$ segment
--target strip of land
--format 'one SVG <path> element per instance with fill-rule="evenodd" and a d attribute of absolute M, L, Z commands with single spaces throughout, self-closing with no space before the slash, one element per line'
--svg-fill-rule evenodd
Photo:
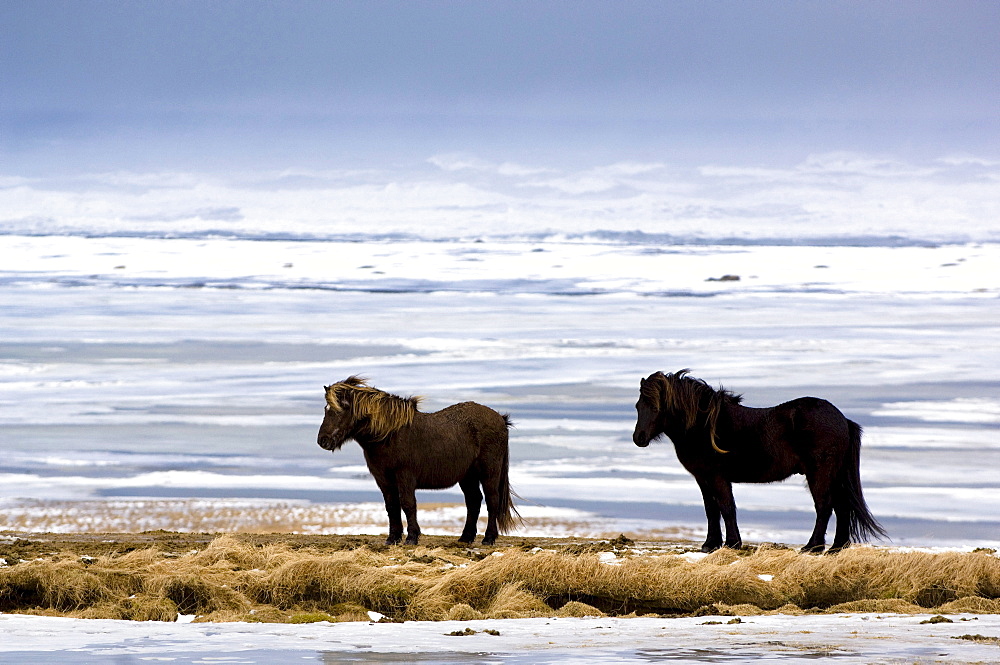
<path fill-rule="evenodd" d="M 806 555 L 782 546 L 764 545 L 701 555 L 692 541 L 550 538 L 505 538 L 494 547 L 462 544 L 447 536 L 425 536 L 418 547 L 386 546 L 381 537 L 360 535 L 240 534 L 158 532 L 64 534 L 12 532 L 0 533 L 0 611 L 75 617 L 173 621 L 183 615 L 199 621 L 240 621 L 257 622 L 456 620 L 573 616 L 645 616 L 798 614 L 831 612 L 956 613 L 1000 614 L 1000 559 L 992 549 L 969 552 L 930 552 L 859 546 L 834 555 Z"/>

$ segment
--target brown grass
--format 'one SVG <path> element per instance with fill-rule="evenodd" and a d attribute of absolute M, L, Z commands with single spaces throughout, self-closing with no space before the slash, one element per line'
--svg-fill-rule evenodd
<path fill-rule="evenodd" d="M 154 544 L 131 551 L 87 555 L 65 550 L 22 560 L 6 554 L 7 566 L 0 566 L 0 611 L 98 618 L 172 621 L 180 614 L 197 615 L 199 621 L 250 621 L 291 622 L 369 620 L 369 610 L 395 620 L 424 620 L 649 614 L 670 615 L 744 615 L 805 612 L 1000 613 L 1000 559 L 993 552 L 951 553 L 903 552 L 871 547 L 854 548 L 836 555 L 814 556 L 776 547 L 737 552 L 725 549 L 696 561 L 654 543 L 643 543 L 641 549 L 622 542 L 540 548 L 529 542 L 506 548 L 470 548 L 451 544 L 412 548 L 379 546 L 358 541 L 346 549 L 327 550 L 246 536 L 224 535 L 195 551 L 178 552 Z M 614 550 L 618 558 L 598 554 Z"/>

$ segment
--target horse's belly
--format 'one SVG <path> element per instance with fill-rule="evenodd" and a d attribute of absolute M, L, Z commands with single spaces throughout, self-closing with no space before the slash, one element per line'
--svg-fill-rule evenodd
<path fill-rule="evenodd" d="M 786 479 L 792 475 L 803 472 L 795 464 L 783 465 L 772 465 L 766 466 L 747 462 L 734 464 L 730 467 L 726 476 L 731 482 L 744 483 L 768 483 L 780 481 Z"/>
<path fill-rule="evenodd" d="M 736 483 L 757 483 L 764 484 L 776 482 L 784 480 L 797 472 L 779 473 L 754 475 L 732 474 L 726 479 Z"/>
<path fill-rule="evenodd" d="M 457 477 L 450 475 L 433 475 L 429 476 L 422 476 L 418 478 L 417 489 L 427 489 L 431 490 L 438 489 L 446 489 L 454 486 L 461 480 L 461 476 Z"/>
<path fill-rule="evenodd" d="M 474 460 L 471 456 L 467 459 L 459 456 L 444 462 L 429 463 L 421 466 L 417 476 L 417 488 L 422 489 L 442 489 L 449 488 L 455 485 L 466 476 Z"/>

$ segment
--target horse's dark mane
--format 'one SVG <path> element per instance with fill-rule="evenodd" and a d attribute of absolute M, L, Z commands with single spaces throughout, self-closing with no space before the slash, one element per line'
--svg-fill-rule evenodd
<path fill-rule="evenodd" d="M 743 397 L 721 387 L 717 390 L 703 380 L 689 376 L 690 369 L 683 369 L 671 374 L 655 373 L 642 385 L 641 394 L 658 407 L 683 417 L 686 429 L 690 430 L 699 425 L 703 426 L 713 449 L 719 452 L 727 452 L 716 446 L 716 429 L 719 415 L 724 405 L 739 405 Z"/>
<path fill-rule="evenodd" d="M 350 415 L 354 421 L 367 417 L 371 433 L 377 438 L 382 438 L 412 423 L 421 399 L 419 396 L 401 397 L 370 386 L 365 378 L 355 375 L 326 388 L 326 400 L 330 408 L 337 412 L 343 412 L 342 398 L 349 395 Z"/>

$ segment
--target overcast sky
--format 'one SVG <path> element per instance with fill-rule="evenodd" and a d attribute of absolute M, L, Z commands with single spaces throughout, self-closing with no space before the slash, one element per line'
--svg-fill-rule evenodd
<path fill-rule="evenodd" d="M 731 150 L 733 160 L 793 159 L 817 150 L 861 150 L 1000 157 L 1000 3 L 992 0 L 892 1 L 657 1 L 490 2 L 181 0 L 0 1 L 0 148 L 4 172 L 45 169 L 61 156 L 82 168 L 114 165 L 147 168 L 158 159 L 176 166 L 246 160 L 280 166 L 296 159 L 317 164 L 376 157 L 406 159 L 457 150 L 509 158 L 534 151 L 608 159 L 717 160 Z"/>

